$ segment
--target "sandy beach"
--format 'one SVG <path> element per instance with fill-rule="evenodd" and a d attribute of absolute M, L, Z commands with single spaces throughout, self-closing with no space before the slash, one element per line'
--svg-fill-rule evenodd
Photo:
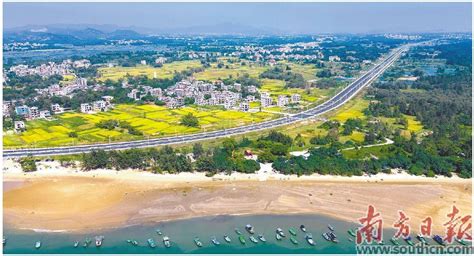
<path fill-rule="evenodd" d="M 203 173 L 157 174 L 132 170 L 117 171 L 111 170 L 99 170 L 83 172 L 75 168 L 60 167 L 58 162 L 43 162 L 39 164 L 39 171 L 32 173 L 23 173 L 17 163 L 5 159 L 3 172 L 4 180 L 4 224 L 15 228 L 58 231 L 85 232 L 89 230 L 137 224 L 146 222 L 229 214 L 285 214 L 298 213 L 321 214 L 347 221 L 354 222 L 365 214 L 368 204 L 374 205 L 384 218 L 384 227 L 390 227 L 398 218 L 398 210 L 402 210 L 409 216 L 412 227 L 417 228 L 421 220 L 428 216 L 433 216 L 433 230 L 443 231 L 446 215 L 454 204 L 465 214 L 471 213 L 472 179 L 438 177 L 432 178 L 412 176 L 405 173 L 383 174 L 355 177 L 344 177 L 313 175 L 301 177 L 281 175 L 273 172 L 270 166 L 264 165 L 258 173 L 253 175 L 235 173 L 231 175 L 220 174 L 213 177 L 206 177 Z"/>

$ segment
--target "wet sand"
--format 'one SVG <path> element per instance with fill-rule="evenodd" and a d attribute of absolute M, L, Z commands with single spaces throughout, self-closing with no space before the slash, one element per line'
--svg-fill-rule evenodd
<path fill-rule="evenodd" d="M 364 215 L 368 204 L 374 205 L 384 218 L 384 227 L 389 228 L 398 218 L 397 210 L 404 210 L 409 217 L 412 227 L 417 229 L 421 219 L 429 216 L 433 216 L 433 230 L 438 231 L 444 230 L 442 225 L 446 220 L 446 215 L 451 209 L 452 205 L 456 205 L 465 215 L 471 212 L 471 197 L 472 191 L 471 180 L 453 179 L 390 180 L 350 178 L 332 179 L 312 179 L 296 178 L 288 180 L 270 179 L 264 181 L 239 179 L 227 180 L 198 179 L 190 181 L 179 179 L 167 179 L 157 180 L 140 176 L 133 178 L 121 175 L 98 177 L 76 176 L 60 176 L 4 175 L 4 187 L 10 188 L 4 191 L 4 224 L 16 228 L 24 229 L 63 230 L 82 232 L 97 229 L 137 224 L 153 221 L 161 221 L 205 216 L 231 214 L 280 214 L 303 213 L 320 214 L 353 222 Z"/>

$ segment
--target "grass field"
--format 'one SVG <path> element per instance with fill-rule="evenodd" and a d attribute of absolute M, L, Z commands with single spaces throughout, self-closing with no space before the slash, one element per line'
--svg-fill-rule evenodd
<path fill-rule="evenodd" d="M 191 61 L 178 61 L 170 63 L 166 63 L 161 67 L 154 67 L 147 65 L 138 65 L 134 67 L 107 67 L 99 68 L 99 72 L 100 76 L 98 80 L 100 81 L 104 81 L 108 79 L 115 81 L 119 79 L 123 78 L 128 75 L 133 76 L 139 76 L 144 75 L 150 78 L 154 77 L 155 71 L 157 78 L 163 79 L 168 78 L 172 78 L 175 72 L 180 72 L 186 70 L 190 68 L 196 68 L 202 66 L 200 62 L 196 60 Z"/>
<path fill-rule="evenodd" d="M 62 146 L 85 143 L 94 143 L 112 141 L 121 141 L 146 138 L 150 137 L 169 136 L 179 134 L 183 134 L 220 129 L 244 125 L 254 122 L 259 122 L 274 118 L 278 115 L 263 112 L 253 113 L 224 110 L 217 108 L 204 108 L 188 107 L 177 109 L 169 109 L 165 107 L 153 105 L 119 105 L 114 110 L 107 112 L 102 112 L 95 114 L 86 114 L 71 112 L 62 114 L 56 117 L 56 120 L 36 120 L 27 122 L 27 131 L 20 134 L 10 133 L 3 136 L 4 147 L 36 146 L 34 147 L 58 146 Z M 110 130 L 98 128 L 94 125 L 102 120 L 107 120 L 113 119 L 126 121 L 145 135 L 143 136 L 133 136 L 124 131 L 116 129 Z M 180 124 L 181 116 L 191 113 L 199 118 L 200 124 L 199 128 L 186 127 Z M 71 138 L 67 135 L 71 132 L 77 132 L 79 138 Z"/>
<path fill-rule="evenodd" d="M 303 101 L 311 102 L 315 102 L 319 100 L 327 97 L 331 92 L 331 90 L 324 90 L 316 88 L 311 88 L 308 94 L 305 89 L 297 88 L 285 88 L 285 82 L 281 80 L 269 79 L 262 79 L 262 85 L 260 89 L 263 92 L 269 92 L 273 99 L 276 100 L 279 95 L 285 95 L 290 96 L 293 94 L 297 93 L 301 95 Z"/>

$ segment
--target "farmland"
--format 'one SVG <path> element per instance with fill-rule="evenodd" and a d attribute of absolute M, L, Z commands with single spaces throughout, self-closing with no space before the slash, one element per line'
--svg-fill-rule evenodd
<path fill-rule="evenodd" d="M 221 129 L 248 124 L 254 122 L 259 122 L 278 117 L 274 114 L 261 112 L 253 113 L 225 110 L 218 108 L 208 108 L 186 107 L 178 109 L 174 109 L 153 105 L 124 105 L 118 105 L 113 111 L 88 114 L 70 112 L 55 116 L 55 120 L 36 120 L 27 122 L 27 131 L 20 134 L 14 133 L 5 134 L 3 139 L 4 147 L 34 146 L 38 147 L 55 146 L 64 146 L 85 143 L 96 143 L 112 141 L 122 141 L 154 137 L 178 135 Z M 143 132 L 143 136 L 131 135 L 121 129 L 108 130 L 95 127 L 98 122 L 111 119 L 129 122 L 136 129 Z M 189 113 L 199 118 L 200 127 L 198 128 L 184 126 L 180 124 L 181 117 Z M 71 132 L 77 133 L 77 138 L 68 137 Z"/>
<path fill-rule="evenodd" d="M 154 78 L 156 72 L 156 78 L 164 79 L 168 78 L 172 78 L 175 72 L 179 72 L 184 71 L 191 68 L 197 68 L 202 66 L 199 61 L 175 61 L 177 62 L 166 63 L 161 67 L 154 67 L 146 65 L 138 65 L 134 67 L 103 67 L 98 69 L 100 76 L 98 81 L 104 81 L 108 79 L 115 81 L 126 77 L 127 75 L 132 76 L 139 76 L 144 75 L 150 78 Z"/>

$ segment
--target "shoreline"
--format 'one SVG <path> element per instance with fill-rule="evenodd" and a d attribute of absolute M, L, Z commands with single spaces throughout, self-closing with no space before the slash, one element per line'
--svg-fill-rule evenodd
<path fill-rule="evenodd" d="M 432 178 L 413 176 L 403 172 L 392 174 L 381 173 L 370 176 L 345 177 L 328 175 L 288 176 L 272 172 L 271 166 L 266 165 L 256 174 L 234 173 L 230 175 L 220 174 L 207 178 L 204 173 L 159 174 L 133 170 L 97 170 L 85 172 L 72 168 L 59 167 L 59 162 L 38 163 L 38 172 L 24 173 L 12 162 L 5 161 L 4 178 L 4 224 L 14 229 L 45 230 L 52 232 L 65 231 L 75 233 L 83 233 L 91 230 L 117 228 L 127 226 L 213 216 L 317 214 L 343 221 L 354 222 L 360 217 L 364 215 L 369 203 L 374 205 L 384 216 L 387 226 L 396 221 L 398 210 L 403 210 L 410 216 L 413 226 L 429 214 L 438 225 L 432 228 L 440 232 L 446 214 L 454 204 L 463 212 L 470 212 L 471 207 L 472 179 L 450 178 L 444 177 Z"/>

